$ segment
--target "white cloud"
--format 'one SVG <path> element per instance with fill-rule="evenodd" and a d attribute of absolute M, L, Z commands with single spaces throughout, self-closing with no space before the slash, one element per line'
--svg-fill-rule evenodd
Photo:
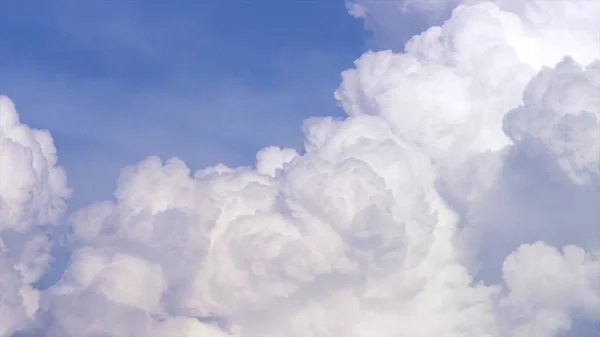
<path fill-rule="evenodd" d="M 66 207 L 65 199 L 70 195 L 70 191 L 66 186 L 66 176 L 64 170 L 56 165 L 57 160 L 56 151 L 48 131 L 32 129 L 21 123 L 11 100 L 5 96 L 0 96 L 0 146 L 2 150 L 0 154 L 0 230 L 13 229 L 19 231 L 24 231 L 33 226 L 55 222 L 64 211 Z"/>
<path fill-rule="evenodd" d="M 512 335 L 520 337 L 554 336 L 561 330 L 568 330 L 571 326 L 570 311 L 579 310 L 585 315 L 595 320 L 600 316 L 600 270 L 598 266 L 600 262 L 598 255 L 591 256 L 578 247 L 574 246 L 563 247 L 562 252 L 543 243 L 538 242 L 531 245 L 524 245 L 507 257 L 503 267 L 504 278 L 510 292 L 501 305 L 508 307 L 511 315 L 517 322 Z"/>
<path fill-rule="evenodd" d="M 452 9 L 462 0 L 401 0 L 391 1 L 369 0 L 345 0 L 346 6 L 350 14 L 355 18 L 363 20 L 365 28 L 372 33 L 373 37 L 372 45 L 379 49 L 390 49 L 396 51 L 402 51 L 405 43 L 408 38 L 433 24 L 439 24 L 449 17 Z"/>
<path fill-rule="evenodd" d="M 39 292 L 31 287 L 40 277 L 47 267 L 50 257 L 51 243 L 35 229 L 39 227 L 55 223 L 66 208 L 65 199 L 69 197 L 70 191 L 66 185 L 66 177 L 63 169 L 57 165 L 56 151 L 51 136 L 47 131 L 32 129 L 21 123 L 12 101 L 5 96 L 0 96 L 0 336 L 5 337 L 22 328 L 32 320 L 38 309 Z"/>
<path fill-rule="evenodd" d="M 597 210 L 597 201 L 600 196 L 599 169 L 600 162 L 599 135 L 599 107 L 597 95 L 600 85 L 597 62 L 583 68 L 570 59 L 566 59 L 553 68 L 546 68 L 533 78 L 524 91 L 523 104 L 507 113 L 504 119 L 503 128 L 513 145 L 497 153 L 472 156 L 466 161 L 466 165 L 442 174 L 440 189 L 462 215 L 463 228 L 461 235 L 466 240 L 482 240 L 480 254 L 486 257 L 481 273 L 491 277 L 498 274 L 501 262 L 508 253 L 522 243 L 540 240 L 559 246 L 576 244 L 588 250 L 598 250 L 600 246 L 600 214 Z"/>
<path fill-rule="evenodd" d="M 43 336 L 338 337 L 456 336 L 465 337 L 554 337 L 571 329 L 574 319 L 600 319 L 599 244 L 594 236 L 599 219 L 595 204 L 600 192 L 598 71 L 599 46 L 594 29 L 600 13 L 592 2 L 581 0 L 568 6 L 557 0 L 533 8 L 534 2 L 480 2 L 457 7 L 448 21 L 413 38 L 401 54 L 386 51 L 365 53 L 346 73 L 335 96 L 348 115 L 346 119 L 316 118 L 304 122 L 305 152 L 268 146 L 257 154 L 256 166 L 233 168 L 219 165 L 192 173 L 181 160 L 152 157 L 123 170 L 113 201 L 100 201 L 78 211 L 71 219 L 73 259 L 59 283 L 42 294 L 49 323 Z M 14 290 L 34 279 L 45 259 L 28 257 L 27 272 L 16 278 Z M 27 295 L 20 295 L 22 318 L 28 314 Z M 40 239 L 23 250 L 23 256 L 33 256 Z M 14 267 L 0 274 L 9 278 L 20 270 Z"/>
<path fill-rule="evenodd" d="M 529 151 L 544 153 L 556 158 L 558 166 L 577 184 L 598 184 L 600 165 L 600 134 L 598 133 L 600 120 L 600 97 L 597 93 L 600 89 L 600 61 L 595 62 L 582 71 L 580 66 L 570 59 L 559 63 L 556 69 L 544 69 L 526 88 L 524 96 L 524 105 L 507 115 L 504 130 L 515 143 Z"/>

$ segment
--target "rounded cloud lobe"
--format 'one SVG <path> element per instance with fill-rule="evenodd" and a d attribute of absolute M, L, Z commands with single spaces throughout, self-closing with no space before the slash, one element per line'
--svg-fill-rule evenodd
<path fill-rule="evenodd" d="M 568 333 L 575 321 L 600 319 L 600 268 L 596 202 L 600 197 L 600 101 L 599 44 L 595 25 L 600 18 L 598 1 L 567 2 L 471 1 L 454 9 L 451 19 L 410 39 L 403 53 L 387 51 L 365 53 L 348 72 L 334 95 L 348 115 L 346 119 L 316 118 L 304 122 L 305 151 L 269 147 L 258 152 L 255 166 L 234 168 L 218 165 L 192 173 L 181 160 L 152 158 L 123 169 L 114 200 L 96 202 L 73 214 L 69 239 L 74 255 L 60 282 L 42 293 L 44 327 L 42 336 L 347 337 L 527 336 L 550 337 Z M 25 178 L 15 179 L 15 192 L 7 193 L 9 229 L 51 220 L 66 195 L 61 187 L 38 189 Z M 30 279 L 14 268 L 0 276 L 26 284 Z M 55 167 L 54 151 L 40 152 L 51 155 L 44 164 Z M 25 199 L 19 192 L 33 190 L 37 198 Z M 3 112 L 3 126 L 17 117 Z M 378 6 L 384 2 L 364 2 L 363 6 Z"/>
<path fill-rule="evenodd" d="M 7 96 L 0 96 L 0 146 L 2 150 L 0 156 L 0 230 L 8 230 L 25 231 L 34 226 L 42 225 L 55 222 L 66 208 L 65 199 L 70 196 L 70 191 L 66 186 L 66 175 L 62 168 L 56 166 L 57 156 L 53 141 L 48 131 L 31 129 L 25 125 L 21 124 L 12 101 Z"/>
<path fill-rule="evenodd" d="M 51 245 L 47 238 L 39 232 L 39 228 L 56 222 L 65 209 L 70 192 L 66 185 L 66 177 L 63 169 L 57 165 L 56 151 L 51 137 L 47 131 L 32 129 L 21 123 L 12 101 L 5 96 L 0 96 L 0 337 L 8 336 L 32 322 L 39 305 L 39 292 L 33 288 L 33 284 L 39 279 L 47 267 L 50 260 Z"/>

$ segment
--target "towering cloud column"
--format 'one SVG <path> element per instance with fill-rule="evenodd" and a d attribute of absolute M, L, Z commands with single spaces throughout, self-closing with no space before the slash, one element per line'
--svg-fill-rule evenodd
<path fill-rule="evenodd" d="M 50 259 L 51 244 L 45 236 L 40 234 L 39 228 L 55 224 L 66 208 L 66 200 L 71 193 L 66 184 L 65 170 L 56 165 L 57 157 L 52 138 L 47 131 L 31 129 L 20 122 L 13 102 L 5 96 L 0 96 L 0 336 L 5 337 L 22 328 L 32 320 L 38 309 L 39 293 L 31 287 L 40 277 L 45 270 Z"/>

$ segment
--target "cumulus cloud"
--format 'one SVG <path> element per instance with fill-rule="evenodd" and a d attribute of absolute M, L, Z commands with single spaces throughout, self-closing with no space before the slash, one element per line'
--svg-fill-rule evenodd
<path fill-rule="evenodd" d="M 413 35 L 420 32 L 432 25 L 436 25 L 441 23 L 450 16 L 451 10 L 462 0 L 402 0 L 390 1 L 368 0 L 345 0 L 346 6 L 349 12 L 353 17 L 363 20 L 365 28 L 372 33 L 373 38 L 370 42 L 375 49 L 390 49 L 396 51 L 402 51 L 405 42 Z"/>
<path fill-rule="evenodd" d="M 0 96 L 0 337 L 9 336 L 32 321 L 39 307 L 39 292 L 33 288 L 33 284 L 39 279 L 47 267 L 50 257 L 51 242 L 38 229 L 43 226 L 55 223 L 66 208 L 66 199 L 71 194 L 66 185 L 66 178 L 64 170 L 56 165 L 57 159 L 53 141 L 48 131 L 32 129 L 21 123 L 12 101 L 5 96 Z"/>
<path fill-rule="evenodd" d="M 506 117 L 504 130 L 517 146 L 555 158 L 558 166 L 575 184 L 597 186 L 600 166 L 600 136 L 599 131 L 600 107 L 600 97 L 597 92 L 600 88 L 600 61 L 596 61 L 582 70 L 580 65 L 568 58 L 553 69 L 543 69 L 527 87 L 524 94 L 524 105 L 510 112 Z"/>
<path fill-rule="evenodd" d="M 575 320 L 600 320 L 600 219 L 596 203 L 600 198 L 600 100 L 600 48 L 596 23 L 600 20 L 599 2 L 585 1 L 470 1 L 454 9 L 450 19 L 410 39 L 401 54 L 393 51 L 367 52 L 345 73 L 335 96 L 348 116 L 344 119 L 314 118 L 304 122 L 304 151 L 269 147 L 258 152 L 254 166 L 231 168 L 219 165 L 193 172 L 178 158 L 163 161 L 155 156 L 123 169 L 113 200 L 95 202 L 72 215 L 68 241 L 74 252 L 68 268 L 57 284 L 42 293 L 44 336 L 337 337 L 435 337 L 439 336 L 484 337 L 554 337 L 572 330 Z M 63 188 L 36 189 L 18 179 L 14 181 L 45 197 L 12 203 L 11 227 L 20 228 L 51 219 L 66 195 Z M 46 260 L 36 249 L 49 243 L 38 239 L 21 250 L 29 263 L 1 272 L 11 287 L 6 294 L 13 294 L 37 277 Z M 8 299 L 6 303 L 22 303 L 22 314 L 10 322 L 22 322 L 36 310 L 36 292 Z M 395 6 L 409 10 L 406 2 L 356 1 L 351 13 L 357 17 L 374 6 Z M 52 153 L 44 163 L 54 168 L 54 151 L 38 153 Z M 7 334 L 21 327 L 13 324 Z"/>
<path fill-rule="evenodd" d="M 64 211 L 66 207 L 65 199 L 70 195 L 70 190 L 66 186 L 66 176 L 64 170 L 56 165 L 57 159 L 56 151 L 51 137 L 48 131 L 32 129 L 20 123 L 13 102 L 6 96 L 0 96 L 0 145 L 2 149 L 0 153 L 0 230 L 12 229 L 18 231 L 24 231 L 31 227 L 55 222 Z"/>
<path fill-rule="evenodd" d="M 524 91 L 523 104 L 505 114 L 502 128 L 513 144 L 497 153 L 487 153 L 469 157 L 461 168 L 442 173 L 438 188 L 462 215 L 461 238 L 467 241 L 479 241 L 481 254 L 485 263 L 479 263 L 480 273 L 487 277 L 498 277 L 501 264 L 506 255 L 523 243 L 539 240 L 558 246 L 576 244 L 588 250 L 597 251 L 600 247 L 600 214 L 597 210 L 597 204 L 600 199 L 599 178 L 600 143 L 599 108 L 597 93 L 600 89 L 598 63 L 594 62 L 584 68 L 568 57 L 553 68 L 545 68 L 531 80 Z"/>

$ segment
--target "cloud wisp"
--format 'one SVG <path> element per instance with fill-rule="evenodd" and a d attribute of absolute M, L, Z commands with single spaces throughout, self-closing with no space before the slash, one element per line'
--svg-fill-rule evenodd
<path fill-rule="evenodd" d="M 321 337 L 441 337 L 554 337 L 569 333 L 575 321 L 594 321 L 600 318 L 600 246 L 596 203 L 600 198 L 600 31 L 600 3 L 596 1 L 469 1 L 455 8 L 448 20 L 410 39 L 401 54 L 393 51 L 366 52 L 344 75 L 335 95 L 347 118 L 318 117 L 304 121 L 304 151 L 270 146 L 258 152 L 254 166 L 232 168 L 220 165 L 193 172 L 181 160 L 152 157 L 122 170 L 114 199 L 93 203 L 73 214 L 68 242 L 74 253 L 61 281 L 41 293 L 31 288 L 47 263 L 49 242 L 33 228 L 51 222 L 62 212 L 69 193 L 49 135 L 20 125 L 11 101 L 3 97 L 1 129 L 3 173 L 0 235 L 20 237 L 0 253 L 0 315 L 0 337 L 28 327 L 34 336 Z M 363 1 L 362 11 L 375 11 L 385 2 Z"/>

